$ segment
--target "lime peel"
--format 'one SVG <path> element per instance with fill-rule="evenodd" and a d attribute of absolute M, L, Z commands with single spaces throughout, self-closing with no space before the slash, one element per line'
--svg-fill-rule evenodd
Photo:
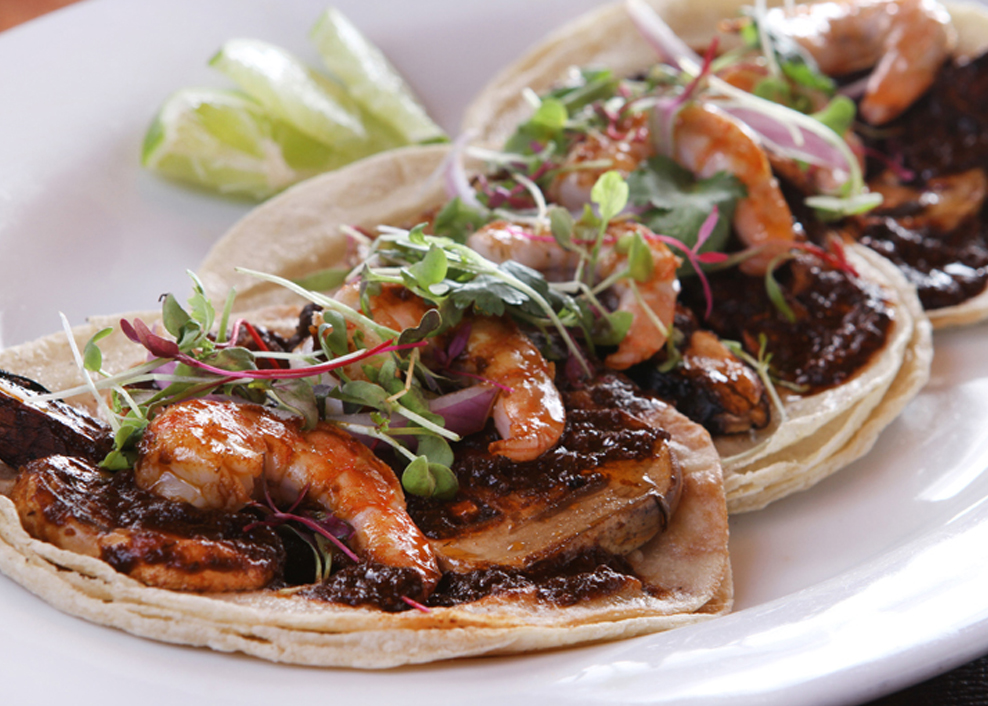
<path fill-rule="evenodd" d="M 408 143 L 432 142 L 447 139 L 445 133 L 430 117 L 405 80 L 381 51 L 372 43 L 336 8 L 330 8 L 323 13 L 310 32 L 310 36 L 329 71 L 343 82 L 356 102 L 368 113 L 386 125 Z"/>
<path fill-rule="evenodd" d="M 167 99 L 146 134 L 140 159 L 144 166 L 170 178 L 227 194 L 260 199 L 266 198 L 301 180 L 341 165 L 343 161 L 332 149 L 311 139 L 291 126 L 269 115 L 262 106 L 247 96 L 228 90 L 205 88 L 191 88 L 178 91 Z"/>

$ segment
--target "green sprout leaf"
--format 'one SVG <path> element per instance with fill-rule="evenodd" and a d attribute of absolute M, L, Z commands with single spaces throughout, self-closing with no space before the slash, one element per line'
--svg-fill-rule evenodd
<path fill-rule="evenodd" d="M 562 130 L 566 125 L 569 116 L 566 107 L 558 98 L 548 97 L 541 102 L 531 119 L 532 123 L 550 132 Z"/>
<path fill-rule="evenodd" d="M 102 329 L 92 336 L 85 345 L 83 352 L 83 364 L 86 370 L 93 372 L 99 372 L 102 367 L 102 354 L 101 349 L 97 345 L 99 341 L 113 333 L 113 327 L 108 327 Z"/>
<path fill-rule="evenodd" d="M 437 215 L 433 225 L 433 231 L 437 236 L 449 238 L 458 243 L 466 243 L 468 236 L 486 224 L 492 219 L 490 214 L 464 204 L 460 197 L 455 197 L 444 206 Z"/>
<path fill-rule="evenodd" d="M 402 485 L 406 492 L 422 497 L 433 497 L 439 499 L 450 499 L 455 495 L 458 488 L 458 482 L 455 475 L 447 466 L 436 463 L 430 463 L 425 455 L 420 455 L 407 465 L 402 475 Z"/>
<path fill-rule="evenodd" d="M 846 96 L 835 96 L 824 109 L 812 114 L 814 118 L 831 129 L 838 135 L 844 135 L 850 128 L 856 116 L 856 107 L 854 102 Z"/>
<path fill-rule="evenodd" d="M 443 318 L 440 312 L 436 309 L 429 309 L 423 315 L 418 325 L 413 328 L 408 328 L 402 331 L 397 341 L 398 345 L 403 345 L 422 341 L 437 333 L 443 327 Z"/>
<path fill-rule="evenodd" d="M 162 321 L 167 331 L 178 340 L 181 340 L 185 332 L 187 325 L 192 321 L 191 317 L 179 303 L 174 295 L 170 293 L 165 295 L 162 305 Z"/>
<path fill-rule="evenodd" d="M 292 280 L 298 285 L 306 289 L 314 291 L 329 291 L 334 290 L 343 285 L 349 272 L 349 269 L 332 268 L 328 268 L 313 272 L 301 278 Z"/>
<path fill-rule="evenodd" d="M 651 278 L 654 268 L 653 259 L 651 253 L 640 232 L 635 231 L 631 237 L 627 256 L 629 275 L 636 281 L 640 283 L 646 282 Z"/>
<path fill-rule="evenodd" d="M 454 463 L 454 454 L 448 442 L 443 438 L 436 436 L 424 436 L 419 440 L 418 451 L 421 455 L 426 456 L 431 463 L 449 467 Z"/>
<path fill-rule="evenodd" d="M 448 263 L 445 252 L 435 244 L 432 244 L 424 258 L 404 270 L 412 279 L 412 283 L 424 289 L 428 289 L 433 285 L 440 283 L 445 279 L 448 268 Z"/>
<path fill-rule="evenodd" d="M 610 170 L 601 175 L 595 183 L 591 191 L 591 201 L 597 205 L 602 222 L 601 230 L 606 229 L 607 223 L 622 211 L 628 202 L 629 194 L 629 185 L 617 170 Z"/>
<path fill-rule="evenodd" d="M 430 471 L 428 459 L 424 456 L 419 456 L 406 466 L 401 479 L 402 485 L 406 492 L 421 497 L 432 497 L 437 485 L 436 479 Z"/>
<path fill-rule="evenodd" d="M 786 300 L 785 296 L 778 282 L 774 276 L 775 269 L 784 261 L 792 257 L 788 254 L 783 254 L 773 259 L 769 265 L 765 275 L 765 287 L 770 300 L 776 308 L 790 324 L 796 322 L 796 316 Z"/>
<path fill-rule="evenodd" d="M 328 357 L 345 355 L 349 349 L 346 322 L 342 314 L 333 310 L 324 310 L 322 314 L 325 323 L 318 326 L 318 338 L 321 346 Z"/>
<path fill-rule="evenodd" d="M 548 209 L 548 215 L 552 234 L 556 242 L 565 250 L 574 250 L 574 245 L 572 241 L 575 223 L 571 213 L 567 209 L 557 206 L 553 206 Z"/>
<path fill-rule="evenodd" d="M 730 225 L 737 201 L 746 195 L 746 189 L 737 178 L 722 171 L 707 179 L 698 180 L 688 171 L 667 157 L 659 155 L 650 159 L 628 177 L 629 197 L 633 205 L 645 209 L 641 216 L 642 221 L 651 231 L 677 239 L 691 250 L 696 244 L 700 228 L 714 208 L 718 209 L 720 217 L 711 235 L 700 249 L 700 252 L 719 252 L 726 246 L 730 231 Z M 692 266 L 688 262 L 683 264 L 684 272 L 692 272 Z"/>
<path fill-rule="evenodd" d="M 634 317 L 631 312 L 619 310 L 608 314 L 606 317 L 602 317 L 596 322 L 593 331 L 593 340 L 596 345 L 611 346 L 617 345 L 624 339 L 631 327 Z"/>

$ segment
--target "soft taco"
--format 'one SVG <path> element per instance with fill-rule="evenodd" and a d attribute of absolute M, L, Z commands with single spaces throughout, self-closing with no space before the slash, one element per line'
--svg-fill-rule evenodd
<path fill-rule="evenodd" d="M 748 357 L 769 361 L 779 396 L 767 427 L 729 434 L 712 427 L 723 460 L 731 512 L 751 510 L 811 485 L 864 454 L 927 380 L 932 351 L 928 313 L 942 324 L 983 315 L 981 294 L 955 307 L 924 312 L 915 290 L 916 278 L 938 279 L 876 256 L 877 236 L 858 245 L 851 237 L 875 219 L 878 185 L 868 188 L 854 148 L 857 139 L 823 124 L 838 111 L 848 115 L 848 99 L 833 97 L 831 81 L 814 70 L 813 59 L 785 44 L 791 64 L 806 70 L 811 89 L 788 77 L 775 81 L 819 111 L 813 116 L 766 98 L 768 87 L 751 88 L 750 74 L 765 79 L 765 62 L 758 51 L 744 48 L 736 28 L 758 27 L 759 11 L 739 22 L 740 2 L 691 3 L 670 1 L 607 6 L 562 28 L 500 74 L 468 108 L 463 128 L 485 149 L 474 151 L 504 165 L 502 179 L 517 172 L 541 185 L 547 197 L 572 209 L 579 206 L 602 169 L 618 169 L 630 183 L 633 217 L 676 236 L 700 256 L 718 236 L 698 233 L 694 211 L 719 205 L 732 229 L 721 223 L 720 246 L 734 251 L 762 249 L 738 268 L 706 273 L 714 292 L 712 311 L 696 277 L 684 276 L 681 296 L 702 328 L 712 328 L 720 337 L 740 341 Z M 819 385 L 786 373 L 787 361 L 819 348 L 850 357 L 858 343 L 828 332 L 869 330 L 870 324 L 839 316 L 822 324 L 824 337 L 804 336 L 799 327 L 807 320 L 821 321 L 837 308 L 829 303 L 814 309 L 789 298 L 796 290 L 780 291 L 774 275 L 805 268 L 798 260 L 778 268 L 780 251 L 789 244 L 814 251 L 820 245 L 828 272 L 844 269 L 860 287 L 850 298 L 863 304 L 873 297 L 870 286 L 880 286 L 894 321 L 883 341 L 837 376 Z M 985 35 L 984 13 L 961 6 L 957 53 L 966 56 L 978 51 Z M 697 396 L 674 376 L 684 366 L 659 357 L 656 365 L 673 368 L 674 378 L 647 371 L 660 390 L 686 389 L 678 403 L 685 412 Z M 821 300 L 831 297 L 822 279 L 809 281 L 798 273 L 796 287 Z M 915 106 L 881 126 L 891 135 L 923 106 Z M 841 3 L 838 13 L 864 6 L 887 13 L 890 2 Z M 724 194 L 734 176 L 745 197 L 733 200 Z M 772 302 L 764 311 L 748 304 L 753 297 Z M 974 214 L 963 227 L 981 228 L 980 215 Z M 747 241 L 742 223 L 757 222 Z M 962 279 L 978 269 L 959 267 Z M 685 326 L 687 345 L 696 321 Z M 753 42 L 771 42 L 755 30 Z M 965 213 L 981 211 L 979 199 Z M 817 188 L 809 198 L 798 188 Z M 718 32 L 730 20 L 732 32 Z M 702 58 L 689 47 L 708 51 Z M 949 26 L 943 42 L 953 41 Z"/>
<path fill-rule="evenodd" d="M 429 306 L 417 288 L 428 267 L 408 265 L 409 286 L 384 281 L 331 298 L 280 278 L 292 301 L 263 308 L 213 307 L 207 294 L 221 276 L 205 267 L 186 308 L 169 295 L 158 312 L 94 318 L 82 327 L 0 352 L 0 452 L 6 464 L 0 493 L 0 570 L 59 609 L 145 637 L 300 664 L 380 668 L 466 656 L 514 653 L 635 636 L 704 620 L 728 612 L 733 604 L 726 505 L 718 456 L 705 430 L 619 375 L 603 374 L 552 386 L 552 367 L 507 316 L 485 316 L 472 307 Z M 327 228 L 327 209 L 343 223 L 368 227 L 422 212 L 424 178 L 445 155 L 441 149 L 422 149 L 374 159 L 288 191 L 251 215 L 284 236 L 284 259 L 254 260 L 250 248 L 238 251 L 245 265 L 295 274 L 292 259 L 306 260 L 299 273 L 347 259 L 346 239 L 331 227 L 326 239 L 291 240 L 307 227 Z M 546 430 L 510 426 L 547 416 L 565 442 L 546 453 L 531 446 Z M 240 295 L 251 306 L 280 297 L 267 275 Z M 431 237 L 417 231 L 390 231 L 393 244 L 420 245 Z M 504 434 L 486 423 L 492 409 L 510 422 Z M 361 282 L 389 274 L 372 267 L 361 271 Z M 237 258 L 221 244 L 214 258 Z M 379 314 L 375 322 L 360 313 L 365 305 Z M 407 326 L 398 323 L 408 306 L 414 313 Z"/>
<path fill-rule="evenodd" d="M 459 238 L 492 261 L 514 261 L 561 280 L 554 285 L 597 290 L 615 284 L 603 297 L 648 297 L 615 354 L 601 353 L 605 366 L 624 370 L 713 432 L 725 469 L 730 511 L 753 510 L 813 484 L 864 454 L 926 381 L 932 354 L 930 327 L 913 287 L 898 269 L 866 248 L 851 244 L 828 251 L 810 243 L 780 241 L 783 248 L 796 245 L 794 256 L 769 248 L 735 268 L 692 278 L 687 267 L 714 261 L 705 248 L 717 240 L 726 245 L 731 214 L 742 214 L 741 193 L 758 185 L 733 181 L 714 171 L 698 181 L 675 162 L 641 151 L 642 139 L 633 137 L 608 161 L 608 129 L 635 136 L 648 135 L 648 110 L 662 99 L 616 79 L 622 73 L 639 74 L 633 83 L 658 85 L 664 77 L 640 79 L 655 53 L 640 37 L 623 7 L 612 7 L 563 30 L 507 72 L 481 96 L 468 114 L 467 135 L 476 129 L 487 146 L 512 144 L 521 151 L 478 153 L 496 165 L 485 170 L 472 163 L 473 184 L 456 165 L 457 150 L 447 157 L 445 180 L 430 177 L 442 157 L 441 150 L 403 153 L 400 173 L 423 183 L 417 192 L 421 215 L 404 205 L 394 215 L 406 225 L 433 218 L 440 229 L 460 222 Z M 343 186 L 317 179 L 285 201 L 260 210 L 234 228 L 205 261 L 202 276 L 217 292 L 233 283 L 256 303 L 276 303 L 266 285 L 232 273 L 231 252 L 249 252 L 260 263 L 275 263 L 274 272 L 294 277 L 326 267 L 346 248 L 341 226 L 373 227 L 363 218 L 346 223 L 334 205 Z M 596 214 L 626 183 L 605 171 L 623 163 L 633 204 L 604 228 Z M 546 158 L 553 129 L 594 167 L 588 170 L 561 153 L 562 169 Z M 754 143 L 747 130 L 727 124 L 716 108 L 693 111 L 722 132 Z M 628 263 L 635 241 L 648 275 L 615 279 L 615 262 Z M 522 88 L 555 91 L 534 116 Z M 628 112 L 627 124 L 608 126 L 617 101 L 646 107 Z M 721 11 L 701 15 L 707 23 L 692 24 L 693 34 L 712 32 Z M 779 194 L 780 208 L 772 213 L 795 239 L 788 207 Z M 574 79 L 568 69 L 581 61 L 618 68 L 602 71 L 591 68 Z M 668 9 L 680 30 L 691 13 L 674 4 Z M 683 290 L 674 309 L 676 256 L 689 261 L 677 270 Z M 598 278 L 574 284 L 572 270 L 601 272 Z M 766 155 L 754 145 L 768 183 L 775 184 Z M 600 130 L 592 139 L 570 139 L 580 130 Z M 624 355 L 646 338 L 645 355 Z M 593 201 L 597 211 L 579 213 L 584 201 Z M 600 314 L 606 305 L 592 299 L 589 308 Z M 713 307 L 702 290 L 709 284 L 713 289 Z M 637 236 L 626 224 L 641 221 Z M 615 307 L 635 310 L 634 300 Z M 665 236 L 678 230 L 678 243 Z M 725 337 L 741 344 L 729 349 Z M 368 161 L 365 170 L 382 168 Z"/>
<path fill-rule="evenodd" d="M 842 94 L 855 98 L 862 117 L 852 125 L 849 142 L 861 159 L 867 154 L 867 182 L 871 192 L 883 194 L 884 204 L 860 217 L 844 221 L 844 234 L 863 243 L 895 262 L 915 287 L 934 328 L 970 324 L 988 318 L 988 264 L 985 210 L 988 82 L 988 13 L 975 3 L 919 3 L 911 0 L 848 1 L 796 3 L 793 12 L 777 8 L 764 12 L 764 39 L 773 46 L 774 68 L 795 77 L 808 66 L 839 79 Z M 684 47 L 706 49 L 717 36 L 722 54 L 738 49 L 737 28 L 758 15 L 757 3 L 727 0 L 698 4 L 675 0 L 649 0 L 671 35 L 653 25 L 633 3 L 608 5 L 557 30 L 489 83 L 467 109 L 463 125 L 481 143 L 496 149 L 533 113 L 524 91 L 545 92 L 558 85 L 574 67 L 605 68 L 622 77 L 639 75 L 657 63 L 660 54 Z M 732 83 L 775 100 L 783 100 L 765 62 L 745 59 L 718 70 Z M 811 155 L 801 171 L 775 159 L 779 177 L 790 178 L 807 193 L 828 193 L 825 184 L 813 183 L 813 174 L 828 171 L 827 161 L 815 164 Z M 746 25 L 755 34 L 758 21 Z M 781 91 L 791 98 L 788 86 Z"/>

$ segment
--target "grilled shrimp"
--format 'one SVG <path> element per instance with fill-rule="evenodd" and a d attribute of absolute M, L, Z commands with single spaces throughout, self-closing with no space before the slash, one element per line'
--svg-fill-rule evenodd
<path fill-rule="evenodd" d="M 407 328 L 413 328 L 419 324 L 423 315 L 429 310 L 430 305 L 406 288 L 399 285 L 382 286 L 379 293 L 369 296 L 370 315 L 377 323 L 399 332 Z M 359 281 L 352 281 L 340 288 L 333 297 L 337 300 L 356 310 L 361 310 Z"/>
<path fill-rule="evenodd" d="M 597 274 L 602 280 L 623 269 L 627 263 L 627 256 L 619 252 L 616 246 L 620 238 L 636 231 L 640 233 L 651 254 L 653 267 L 651 275 L 646 282 L 632 285 L 626 279 L 618 280 L 613 288 L 619 299 L 618 310 L 631 312 L 633 319 L 632 327 L 615 352 L 605 358 L 605 364 L 614 369 L 622 370 L 648 359 L 661 350 L 673 321 L 679 286 L 675 271 L 680 264 L 678 258 L 643 225 L 626 222 L 615 222 L 609 226 L 604 249 L 598 263 Z M 482 228 L 469 237 L 467 244 L 489 259 L 499 263 L 510 259 L 553 276 L 573 271 L 577 264 L 577 254 L 563 249 L 549 236 L 539 237 L 518 226 L 497 221 Z"/>
<path fill-rule="evenodd" d="M 827 75 L 843 75 L 875 67 L 868 79 L 860 111 L 865 120 L 876 125 L 884 124 L 899 115 L 930 87 L 938 70 L 953 48 L 956 36 L 949 14 L 938 0 L 840 0 L 799 6 L 790 11 L 782 8 L 769 11 L 767 18 L 771 26 L 790 36 L 808 51 Z"/>
<path fill-rule="evenodd" d="M 533 460 L 556 444 L 562 434 L 565 424 L 565 409 L 560 395 L 554 384 L 555 369 L 509 319 L 482 317 L 472 320 L 463 360 L 470 371 L 495 383 L 502 390 L 494 406 L 493 417 L 501 439 L 490 444 L 489 452 L 517 461 Z"/>
<path fill-rule="evenodd" d="M 619 280 L 612 286 L 619 299 L 618 310 L 630 312 L 633 317 L 632 328 L 620 343 L 617 351 L 605 357 L 605 364 L 612 369 L 623 370 L 650 358 L 661 350 L 666 341 L 673 322 L 679 287 L 676 271 L 680 263 L 679 259 L 644 226 L 628 222 L 618 222 L 609 227 L 607 235 L 616 241 L 624 235 L 639 231 L 652 257 L 652 273 L 645 282 L 632 284 L 628 278 Z M 627 266 L 627 256 L 614 247 L 606 250 L 598 266 L 599 275 L 607 277 Z"/>
<path fill-rule="evenodd" d="M 565 418 L 561 399 L 553 381 L 554 369 L 522 332 L 506 321 L 478 317 L 469 320 L 471 328 L 467 341 L 467 352 L 476 359 L 468 365 L 473 371 L 503 390 L 492 407 L 495 423 L 502 438 L 491 447 L 490 452 L 516 460 L 532 460 L 553 446 L 561 435 Z M 384 285 L 380 292 L 369 299 L 370 314 L 375 321 L 398 331 L 417 325 L 430 305 L 400 285 Z M 341 289 L 337 296 L 338 300 L 356 308 L 359 303 L 358 287 L 350 283 Z M 487 338 L 489 332 L 496 329 L 500 337 L 495 348 Z"/>
<path fill-rule="evenodd" d="M 739 201 L 734 216 L 733 225 L 742 243 L 750 247 L 760 247 L 760 251 L 741 265 L 747 274 L 763 275 L 768 263 L 795 240 L 791 213 L 772 171 L 768 156 L 758 141 L 746 127 L 712 105 L 694 102 L 683 108 L 676 117 L 672 146 L 666 146 L 671 157 L 682 166 L 703 179 L 725 170 L 736 177 L 747 187 L 747 196 Z M 581 151 L 577 145 L 566 161 L 570 167 L 590 160 L 608 159 L 626 173 L 652 154 L 653 139 L 646 139 L 647 151 L 643 146 L 630 151 L 622 141 L 602 134 L 588 138 L 589 147 Z M 564 183 L 556 180 L 549 193 L 567 208 L 574 209 L 589 201 L 589 193 L 594 180 L 602 171 L 596 169 L 587 171 L 573 171 Z M 471 246 L 490 257 L 496 253 L 496 246 L 491 235 L 485 235 L 486 242 Z"/>
<path fill-rule="evenodd" d="M 250 515 L 215 512 L 173 503 L 137 488 L 125 471 L 110 477 L 84 458 L 55 455 L 33 460 L 22 468 L 10 494 L 26 532 L 37 538 L 72 552 L 99 558 L 118 571 L 148 585 L 175 590 L 220 592 L 254 590 L 264 587 L 280 574 L 286 556 L 280 542 L 270 528 L 258 527 Z"/>
<path fill-rule="evenodd" d="M 312 430 L 303 430 L 296 419 L 284 419 L 256 405 L 198 399 L 170 406 L 153 420 L 144 436 L 134 475 L 138 486 L 170 500 L 187 502 L 198 508 L 236 511 L 266 492 L 291 502 L 304 492 L 333 515 L 353 526 L 355 549 L 365 557 L 384 565 L 411 569 L 421 576 L 424 596 L 433 589 L 441 575 L 427 539 L 407 515 L 400 483 L 390 468 L 361 443 L 333 425 L 322 423 Z"/>
<path fill-rule="evenodd" d="M 649 134 L 647 112 L 629 112 L 617 125 L 605 132 L 592 131 L 572 148 L 564 163 L 563 168 L 547 190 L 549 199 L 570 210 L 578 210 L 587 202 L 593 185 L 602 174 L 610 170 L 617 170 L 625 178 L 637 168 L 639 164 L 656 153 Z"/>
<path fill-rule="evenodd" d="M 747 189 L 746 197 L 738 201 L 732 223 L 741 241 L 749 247 L 761 247 L 760 251 L 742 263 L 741 269 L 748 274 L 764 274 L 770 261 L 777 255 L 789 248 L 796 238 L 791 212 L 774 176 L 767 156 L 755 137 L 741 124 L 710 104 L 692 103 L 682 109 L 676 118 L 672 156 L 682 166 L 704 179 L 724 170 L 737 177 Z"/>

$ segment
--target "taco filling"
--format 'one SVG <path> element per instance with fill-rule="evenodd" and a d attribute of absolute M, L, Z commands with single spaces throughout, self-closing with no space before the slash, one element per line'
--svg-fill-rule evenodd
<path fill-rule="evenodd" d="M 287 627 L 296 613 L 320 615 L 333 635 L 371 629 L 332 622 L 347 610 L 384 627 L 467 628 L 471 646 L 452 655 L 506 648 L 487 634 L 540 622 L 545 646 L 658 629 L 729 609 L 726 508 L 719 464 L 708 435 L 625 377 L 603 369 L 592 351 L 599 337 L 611 348 L 610 331 L 598 330 L 580 298 L 552 290 L 535 271 L 489 262 L 465 246 L 417 228 L 388 228 L 370 245 L 370 253 L 330 296 L 273 275 L 255 274 L 309 300 L 292 321 L 269 327 L 236 309 L 233 293 L 221 312 L 214 309 L 197 277 L 188 308 L 166 295 L 160 315 L 121 318 L 115 327 L 92 331 L 77 351 L 81 385 L 52 394 L 30 379 L 7 374 L 0 399 L 1 459 L 17 471 L 7 494 L 20 524 L 1 527 L 9 542 L 33 556 L 29 537 L 81 557 L 91 557 L 150 587 L 253 606 L 284 606 L 270 620 Z M 319 663 L 377 665 L 331 646 L 334 655 Z M 62 400 L 88 394 L 99 417 Z M 124 345 L 131 365 L 109 368 Z M 7 352 L 8 360 L 24 362 L 30 351 Z M 409 655 L 394 654 L 389 663 L 407 662 Z M 441 649 L 412 659 L 434 659 Z"/>

